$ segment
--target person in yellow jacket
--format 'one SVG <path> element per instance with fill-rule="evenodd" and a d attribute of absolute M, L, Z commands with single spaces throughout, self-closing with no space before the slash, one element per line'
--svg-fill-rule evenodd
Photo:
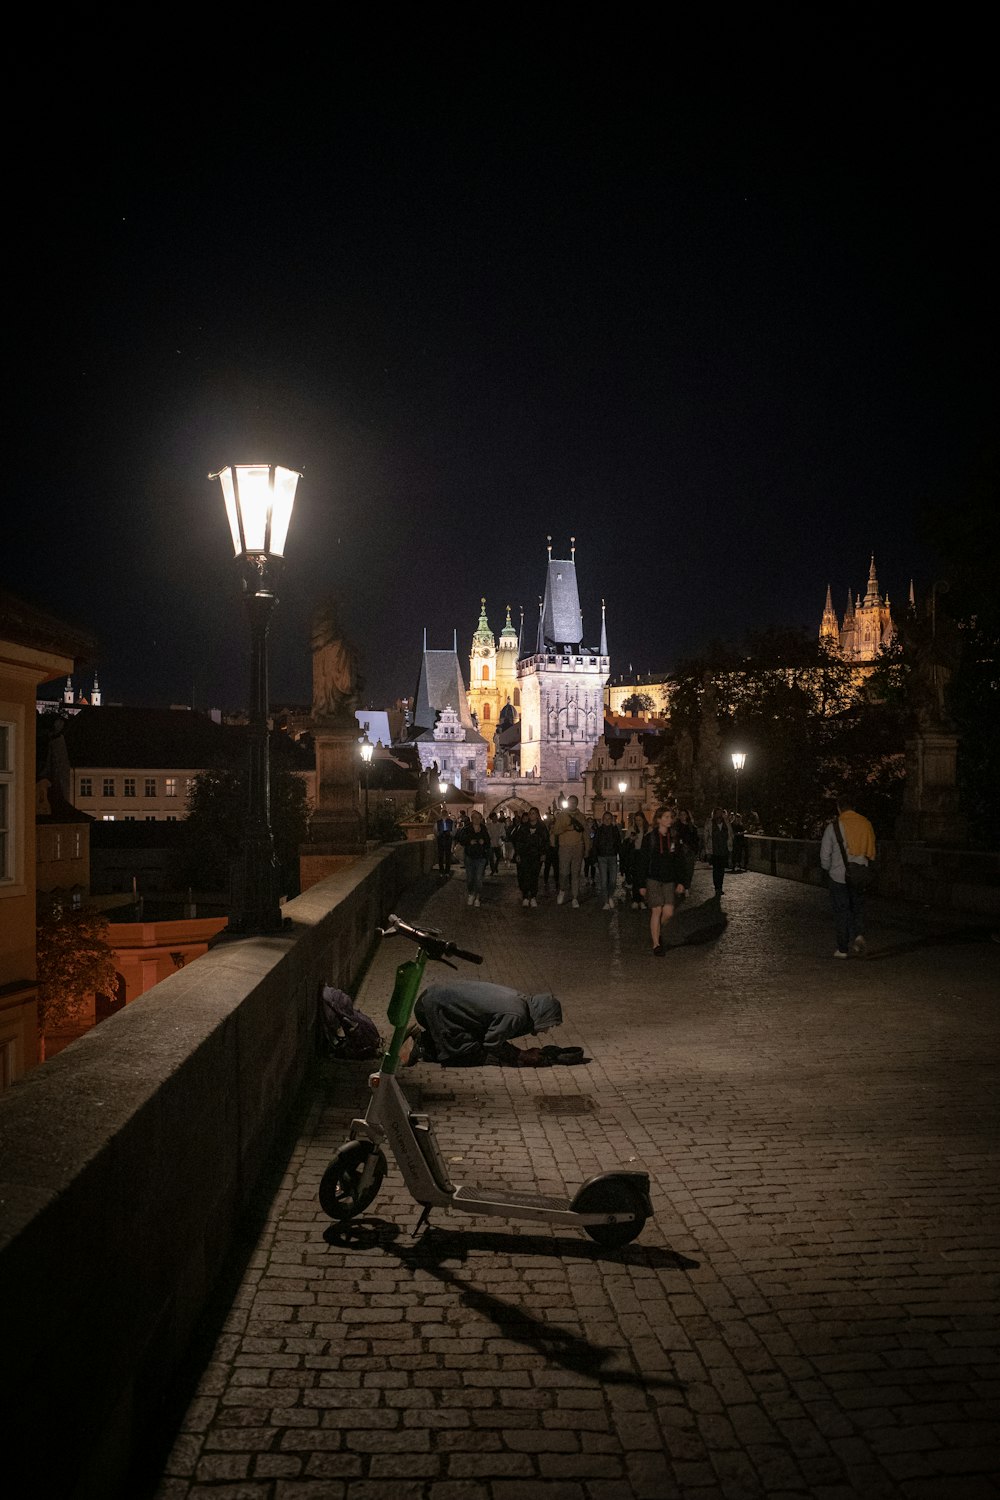
<path fill-rule="evenodd" d="M 846 959 L 851 951 L 858 955 L 865 952 L 864 921 L 865 892 L 863 883 L 868 877 L 867 872 L 876 855 L 875 831 L 869 820 L 854 810 L 851 798 L 842 795 L 837 802 L 838 816 L 825 827 L 820 849 L 820 863 L 827 873 L 836 932 L 836 947 L 833 958 Z"/>
<path fill-rule="evenodd" d="M 551 837 L 558 842 L 559 880 L 559 891 L 556 904 L 562 904 L 570 893 L 574 909 L 579 906 L 580 877 L 587 844 L 586 822 L 578 810 L 578 798 L 572 794 L 568 799 L 568 805 L 560 811 L 551 828 Z"/>

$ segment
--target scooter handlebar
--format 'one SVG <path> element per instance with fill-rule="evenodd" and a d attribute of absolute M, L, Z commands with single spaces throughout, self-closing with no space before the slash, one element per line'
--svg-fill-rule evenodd
<path fill-rule="evenodd" d="M 460 949 L 452 942 L 443 938 L 438 930 L 418 928 L 404 921 L 395 914 L 390 914 L 387 919 L 387 926 L 381 930 L 383 936 L 406 935 L 411 937 L 433 958 L 442 960 L 451 955 L 472 963 L 480 964 L 484 961 L 482 955 Z"/>

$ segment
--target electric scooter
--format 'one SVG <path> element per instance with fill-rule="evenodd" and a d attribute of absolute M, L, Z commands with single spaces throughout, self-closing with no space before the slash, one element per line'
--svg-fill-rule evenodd
<path fill-rule="evenodd" d="M 378 1070 L 368 1080 L 372 1095 L 365 1117 L 352 1121 L 349 1137 L 325 1171 L 318 1191 L 321 1208 L 332 1219 L 348 1220 L 364 1212 L 378 1195 L 388 1168 L 382 1144 L 388 1142 L 410 1194 L 423 1207 L 414 1234 L 428 1223 L 432 1209 L 441 1208 L 469 1214 L 533 1220 L 581 1229 L 598 1244 L 609 1247 L 623 1246 L 638 1237 L 652 1212 L 648 1173 L 613 1170 L 593 1176 L 569 1198 L 456 1185 L 451 1181 L 428 1116 L 412 1112 L 395 1076 L 428 959 L 449 963 L 452 957 L 479 964 L 482 956 L 462 950 L 434 929 L 420 929 L 391 914 L 380 937 L 408 936 L 417 942 L 417 956 L 399 965 L 387 1014 L 394 1031 Z"/>

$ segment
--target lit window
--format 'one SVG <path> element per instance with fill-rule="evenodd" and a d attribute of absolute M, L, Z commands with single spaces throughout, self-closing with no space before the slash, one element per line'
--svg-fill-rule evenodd
<path fill-rule="evenodd" d="M 81 858 L 82 854 L 82 836 L 79 831 L 75 831 L 74 836 L 74 858 L 77 859 Z"/>
<path fill-rule="evenodd" d="M 133 777 L 124 777 L 124 783 L 123 794 L 125 797 L 132 798 L 136 797 L 136 779 Z"/>
<path fill-rule="evenodd" d="M 491 715 L 489 702 L 483 705 L 483 712 L 482 714 L 484 721 L 490 720 Z"/>
<path fill-rule="evenodd" d="M 101 816 L 103 821 L 115 821 L 115 814 L 105 814 Z"/>
<path fill-rule="evenodd" d="M 79 785 L 79 795 L 82 797 L 91 797 L 93 794 L 93 779 L 90 777 L 81 777 Z"/>
<path fill-rule="evenodd" d="M 490 679 L 490 671 L 489 666 L 484 664 L 482 667 L 482 680 L 487 683 Z"/>
<path fill-rule="evenodd" d="M 156 777 L 146 777 L 144 785 L 144 795 L 147 797 L 156 797 Z"/>
<path fill-rule="evenodd" d="M 165 780 L 165 795 L 168 797 L 177 797 L 177 779 L 174 777 L 167 777 Z"/>
<path fill-rule="evenodd" d="M 105 777 L 103 780 L 103 790 L 102 795 L 105 797 L 113 797 L 115 794 L 115 781 L 113 777 Z"/>

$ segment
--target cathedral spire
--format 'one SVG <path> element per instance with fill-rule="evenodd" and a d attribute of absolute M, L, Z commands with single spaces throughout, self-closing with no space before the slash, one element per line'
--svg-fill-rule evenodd
<path fill-rule="evenodd" d="M 481 611 L 477 628 L 473 637 L 473 649 L 479 648 L 490 651 L 494 649 L 494 641 L 493 634 L 489 626 L 486 610 L 486 598 L 481 596 Z"/>
<path fill-rule="evenodd" d="M 872 554 L 867 589 L 864 604 L 869 607 L 878 605 L 880 601 L 874 554 Z"/>
<path fill-rule="evenodd" d="M 829 640 L 835 647 L 839 645 L 840 629 L 832 601 L 832 587 L 828 584 L 826 599 L 820 630 L 820 641 Z"/>
<path fill-rule="evenodd" d="M 600 644 L 600 655 L 605 657 L 609 654 L 608 650 L 606 624 L 606 607 L 605 600 L 602 598 L 601 604 L 602 618 Z"/>

